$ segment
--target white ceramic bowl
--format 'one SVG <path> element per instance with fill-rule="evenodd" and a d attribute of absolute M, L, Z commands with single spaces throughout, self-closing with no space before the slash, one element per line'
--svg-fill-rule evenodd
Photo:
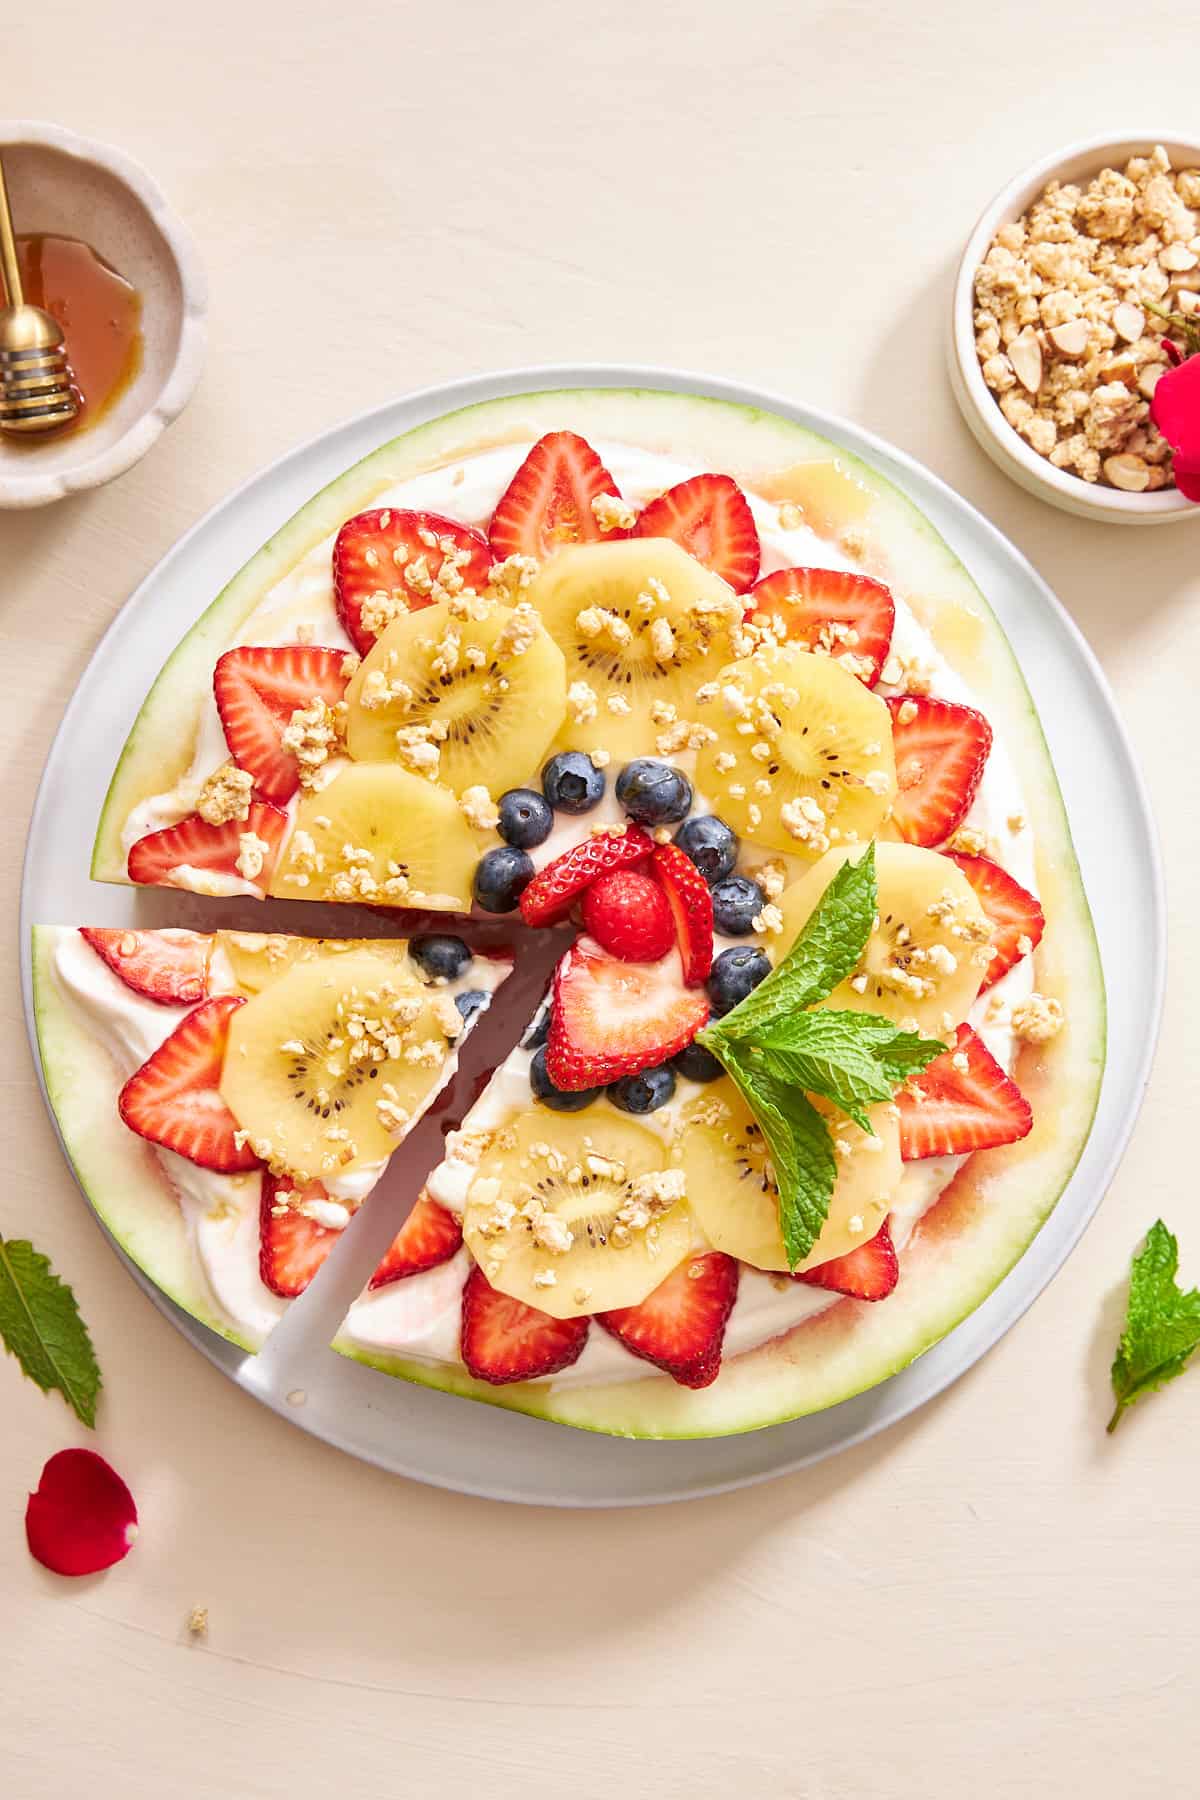
<path fill-rule="evenodd" d="M 140 373 L 112 409 L 92 427 L 35 447 L 0 436 L 0 508 L 31 508 L 110 481 L 141 458 L 191 397 L 202 367 L 205 344 L 206 279 L 190 235 L 170 209 L 151 176 L 123 152 L 52 125 L 20 120 L 0 120 L 0 138 L 17 232 L 53 232 L 86 240 L 139 290 L 143 301 L 144 354 Z"/>
<path fill-rule="evenodd" d="M 1088 482 L 1072 473 L 1058 469 L 1031 448 L 1005 418 L 984 380 L 975 347 L 973 282 L 999 226 L 1019 218 L 1052 178 L 1067 182 L 1090 179 L 1105 166 L 1120 168 L 1133 156 L 1147 153 L 1157 142 L 1165 146 L 1174 168 L 1200 167 L 1200 144 L 1152 131 L 1086 140 L 1072 144 L 1026 169 L 998 194 L 983 213 L 968 240 L 955 280 L 949 366 L 954 390 L 971 431 L 998 466 L 1030 492 L 1068 512 L 1088 518 L 1127 524 L 1160 524 L 1200 515 L 1200 508 L 1172 488 L 1139 495 Z"/>

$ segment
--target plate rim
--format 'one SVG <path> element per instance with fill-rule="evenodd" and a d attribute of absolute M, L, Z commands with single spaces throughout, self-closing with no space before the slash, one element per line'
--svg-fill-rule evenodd
<path fill-rule="evenodd" d="M 1008 1276 L 961 1324 L 906 1369 L 836 1407 L 809 1417 L 820 1421 L 885 1394 L 919 1365 L 933 1377 L 890 1407 L 881 1407 L 830 1442 L 781 1456 L 769 1466 L 731 1475 L 660 1484 L 647 1493 L 532 1491 L 497 1480 L 494 1468 L 478 1480 L 436 1472 L 356 1444 L 335 1424 L 318 1425 L 279 1395 L 264 1390 L 247 1372 L 261 1365 L 184 1314 L 137 1268 L 88 1205 L 88 1212 L 144 1292 L 196 1349 L 254 1399 L 323 1442 L 393 1474 L 481 1498 L 572 1509 L 661 1504 L 725 1493 L 797 1471 L 896 1425 L 950 1387 L 1006 1335 L 1054 1279 L 1094 1219 L 1125 1153 L 1150 1077 L 1160 1032 L 1166 981 L 1166 893 L 1160 837 L 1144 779 L 1103 668 L 1074 619 L 1021 550 L 941 477 L 891 442 L 847 419 L 756 385 L 663 365 L 602 363 L 522 365 L 426 385 L 337 421 L 283 452 L 215 502 L 146 573 L 103 631 L 77 681 L 46 755 L 32 807 L 21 875 L 19 919 L 22 1002 L 37 1077 L 53 1128 L 62 1143 L 38 1053 L 30 949 L 32 860 L 58 758 L 86 707 L 89 676 L 167 574 L 186 559 L 196 538 L 252 494 L 268 494 L 283 473 L 342 434 L 360 434 L 404 414 L 389 438 L 449 411 L 489 400 L 561 389 L 637 387 L 717 399 L 766 410 L 819 432 L 851 453 L 877 458 L 911 500 L 904 478 L 930 490 L 963 528 L 980 535 L 1037 595 L 1091 681 L 1145 840 L 1148 922 L 1153 934 L 1152 973 L 1143 1033 L 1126 1074 L 1124 1112 L 1109 1128 L 1109 1150 L 1058 1243 L 1048 1246 L 1020 1285 L 1011 1280 L 1044 1239 L 1053 1213 Z M 727 1437 L 643 1446 L 685 1452 L 739 1444 L 808 1423 L 799 1419 Z M 935 1367 L 934 1357 L 1009 1290 L 980 1343 Z M 492 1413 L 515 1424 L 557 1434 L 549 1443 L 561 1445 L 564 1426 Z M 950 548 L 971 573 L 971 554 L 951 542 Z M 1102 1091 L 1085 1150 L 1101 1119 Z M 386 1382 L 393 1378 L 360 1369 L 362 1376 Z M 456 1396 L 432 1393 L 439 1404 L 455 1402 Z"/>

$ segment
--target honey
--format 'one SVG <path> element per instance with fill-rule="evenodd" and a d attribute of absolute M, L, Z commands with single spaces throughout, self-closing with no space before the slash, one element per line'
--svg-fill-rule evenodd
<path fill-rule="evenodd" d="M 82 404 L 76 418 L 64 427 L 24 440 L 27 447 L 84 430 L 106 415 L 132 383 L 141 368 L 143 347 L 141 297 L 137 290 L 93 249 L 81 240 L 48 234 L 33 234 L 16 238 L 25 301 L 50 313 L 62 327 L 73 383 Z"/>

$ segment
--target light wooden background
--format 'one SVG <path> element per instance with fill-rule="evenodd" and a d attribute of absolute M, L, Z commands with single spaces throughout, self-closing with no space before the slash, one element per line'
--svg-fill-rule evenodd
<path fill-rule="evenodd" d="M 1194 1125 L 1200 1042 L 1195 694 L 1200 648 L 1200 524 L 1148 534 L 1072 521 L 1025 496 L 983 459 L 958 417 L 942 368 L 951 268 L 973 217 L 1015 168 L 1071 138 L 1148 123 L 1197 136 L 1192 23 L 1163 0 L 1015 0 L 1005 8 L 767 0 L 424 5 L 211 0 L 205 7 L 43 0 L 34 29 L 4 46 L 4 107 L 121 143 L 150 166 L 196 231 L 213 283 L 211 360 L 191 409 L 144 464 L 108 491 L 0 523 L 4 903 L 14 932 L 20 859 L 35 782 L 63 708 L 98 636 L 133 586 L 186 527 L 246 474 L 341 417 L 418 384 L 523 361 L 602 359 L 678 363 L 781 389 L 861 421 L 927 462 L 1015 538 L 1059 592 L 1104 660 L 1146 770 L 1165 840 L 1175 944 L 1165 1034 L 1142 1124 L 1100 1218 L 1053 1287 L 1002 1345 L 948 1395 L 877 1443 L 777 1485 L 689 1507 L 592 1517 L 506 1509 L 406 1486 L 313 1443 L 222 1381 L 140 1295 L 101 1242 L 55 1150 L 24 1044 L 13 936 L 3 978 L 7 1176 L 0 1186 L 0 1231 L 32 1235 L 76 1287 L 108 1378 L 99 1440 L 136 1489 L 145 1529 L 132 1557 L 108 1578 L 62 1584 L 26 1558 L 21 1510 L 47 1454 L 82 1437 L 63 1407 L 0 1368 L 0 1791 L 14 1800 L 307 1800 L 307 1796 L 804 1796 L 806 1800 L 995 1800 L 1056 1793 L 1167 1798 L 1195 1791 L 1199 1374 L 1148 1404 L 1108 1443 L 1106 1379 L 1130 1250 L 1159 1210 L 1180 1230 L 1193 1277 L 1200 1276 Z M 185 1641 L 192 1605 L 210 1608 L 208 1643 Z"/>

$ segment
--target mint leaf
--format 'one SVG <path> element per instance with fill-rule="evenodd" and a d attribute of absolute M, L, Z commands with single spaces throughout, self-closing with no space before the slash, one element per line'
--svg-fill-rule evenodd
<path fill-rule="evenodd" d="M 845 861 L 833 878 L 787 956 L 743 1001 L 701 1035 L 701 1041 L 716 1054 L 720 1053 L 713 1039 L 719 1035 L 727 1041 L 759 1036 L 767 1026 L 817 1004 L 854 971 L 874 925 L 877 897 L 873 841 L 858 862 Z"/>
<path fill-rule="evenodd" d="M 1146 1393 L 1162 1387 L 1182 1372 L 1200 1344 L 1200 1290 L 1181 1291 L 1175 1279 L 1178 1266 L 1178 1243 L 1160 1219 L 1151 1228 L 1132 1262 L 1127 1317 L 1112 1367 L 1111 1378 L 1117 1405 L 1106 1429 L 1114 1431 L 1126 1409 Z"/>
<path fill-rule="evenodd" d="M 44 1391 L 59 1390 L 84 1425 L 94 1428 L 96 1399 L 102 1383 L 88 1331 L 80 1316 L 72 1289 L 55 1275 L 48 1260 L 27 1241 L 0 1239 L 0 1338 L 26 1374 Z"/>
<path fill-rule="evenodd" d="M 790 1269 L 796 1267 L 812 1249 L 824 1225 L 837 1176 L 837 1167 L 832 1140 L 825 1121 L 802 1092 L 777 1079 L 769 1069 L 750 1061 L 739 1049 L 727 1046 L 715 1051 L 751 1109 L 763 1133 L 773 1165 L 778 1192 L 781 1233 Z"/>
<path fill-rule="evenodd" d="M 897 1086 L 911 1073 L 923 1068 L 946 1048 L 940 1042 L 902 1031 L 889 1020 L 875 1015 L 820 1009 L 771 1024 L 755 1039 L 752 1054 L 766 1057 L 779 1077 L 829 1099 L 866 1131 L 872 1129 L 863 1110 L 891 1099 Z"/>

